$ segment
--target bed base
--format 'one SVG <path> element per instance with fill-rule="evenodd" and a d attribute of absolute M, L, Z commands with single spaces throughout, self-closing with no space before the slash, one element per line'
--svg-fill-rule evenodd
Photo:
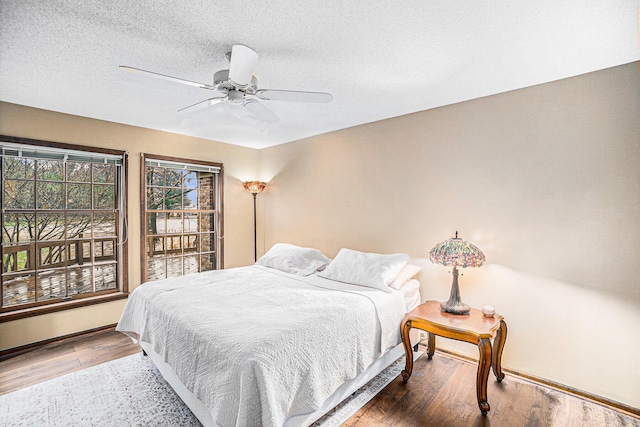
<path fill-rule="evenodd" d="M 344 384 L 325 400 L 320 409 L 310 414 L 301 415 L 290 418 L 285 422 L 285 426 L 307 426 L 314 422 L 381 372 L 400 357 L 404 355 L 404 349 L 402 343 L 388 351 L 371 364 L 372 365 L 352 380 Z M 211 414 L 202 401 L 197 398 L 195 394 L 188 390 L 175 374 L 173 370 L 158 353 L 154 352 L 151 343 L 140 341 L 143 352 L 149 356 L 164 378 L 202 424 L 206 427 L 218 427 Z"/>

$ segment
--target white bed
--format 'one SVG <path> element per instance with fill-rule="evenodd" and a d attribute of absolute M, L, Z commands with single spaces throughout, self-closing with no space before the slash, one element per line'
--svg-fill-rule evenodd
<path fill-rule="evenodd" d="M 132 292 L 117 328 L 139 342 L 165 378 L 204 426 L 254 426 L 309 425 L 376 375 L 403 354 L 399 331 L 400 322 L 419 292 L 414 281 L 408 281 L 404 293 L 390 288 L 386 291 L 320 277 L 314 265 L 312 274 L 295 274 L 262 265 L 208 272 L 143 284 Z"/>

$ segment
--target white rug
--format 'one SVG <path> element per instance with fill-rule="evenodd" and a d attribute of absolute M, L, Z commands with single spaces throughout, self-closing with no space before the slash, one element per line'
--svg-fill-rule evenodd
<path fill-rule="evenodd" d="M 0 397 L 0 426 L 123 426 L 200 426 L 199 422 L 159 373 L 149 358 L 140 353 L 72 373 L 4 395 Z M 315 423 L 313 427 L 328 427 L 341 425 L 399 375 L 404 366 L 404 355 L 351 396 Z"/>

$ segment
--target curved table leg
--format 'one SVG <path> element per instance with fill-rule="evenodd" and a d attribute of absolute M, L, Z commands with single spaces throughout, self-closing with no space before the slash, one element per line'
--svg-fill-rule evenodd
<path fill-rule="evenodd" d="M 486 338 L 481 338 L 478 344 L 479 352 L 479 361 L 477 375 L 477 398 L 479 407 L 483 415 L 486 415 L 490 408 L 487 399 L 487 382 L 489 373 L 491 366 L 492 354 L 491 341 Z"/>
<path fill-rule="evenodd" d="M 505 375 L 502 371 L 501 364 L 501 360 L 504 347 L 506 341 L 507 331 L 507 327 L 505 321 L 501 319 L 500 323 L 500 327 L 497 332 L 494 341 L 494 346 L 492 356 L 492 365 L 494 374 L 498 382 L 501 382 Z"/>
<path fill-rule="evenodd" d="M 406 359 L 405 368 L 401 373 L 404 382 L 407 382 L 410 377 L 412 373 L 413 365 L 413 354 L 409 334 L 411 327 L 411 321 L 406 318 L 402 322 L 400 327 L 401 329 L 401 334 L 405 352 Z"/>

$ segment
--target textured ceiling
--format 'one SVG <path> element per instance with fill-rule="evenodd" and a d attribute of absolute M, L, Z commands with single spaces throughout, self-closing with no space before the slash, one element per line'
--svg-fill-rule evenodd
<path fill-rule="evenodd" d="M 0 0 L 0 100 L 7 102 L 259 148 L 392 117 L 594 71 L 638 60 L 638 14 L 640 0 L 417 0 L 319 1 L 273 0 L 269 1 L 153 0 Z M 229 66 L 224 54 L 235 44 L 245 44 L 260 54 L 255 73 L 260 88 L 331 92 L 335 99 L 327 105 L 261 101 L 281 119 L 272 125 L 260 121 L 242 107 L 224 104 L 189 113 L 176 113 L 179 109 L 216 95 L 210 91 L 124 72 L 117 66 L 127 65 L 211 85 L 213 73 Z"/>

